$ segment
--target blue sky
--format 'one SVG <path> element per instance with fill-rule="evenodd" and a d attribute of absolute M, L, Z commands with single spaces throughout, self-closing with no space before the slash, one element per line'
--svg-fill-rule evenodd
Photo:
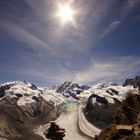
<path fill-rule="evenodd" d="M 122 81 L 126 78 L 140 74 L 140 0 L 66 0 L 1 0 L 0 3 L 0 78 L 0 82 L 19 80 L 32 82 L 38 85 L 48 86 L 66 81 L 70 81 L 87 84 L 93 84 L 99 82 L 118 81 L 116 82 Z M 54 16 L 57 12 L 57 3 L 71 3 L 71 5 L 77 14 L 73 17 L 74 23 L 70 23 L 62 25 L 59 19 Z"/>

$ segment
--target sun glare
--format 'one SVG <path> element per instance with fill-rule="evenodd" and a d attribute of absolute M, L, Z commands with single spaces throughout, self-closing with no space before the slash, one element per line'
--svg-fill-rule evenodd
<path fill-rule="evenodd" d="M 74 12 L 74 11 L 69 4 L 61 5 L 59 3 L 58 8 L 58 13 L 57 14 L 60 19 L 61 19 L 62 23 L 64 23 L 69 22 L 73 20 Z"/>

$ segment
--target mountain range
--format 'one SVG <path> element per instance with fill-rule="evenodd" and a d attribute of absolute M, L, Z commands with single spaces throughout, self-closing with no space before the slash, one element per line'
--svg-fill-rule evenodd
<path fill-rule="evenodd" d="M 140 75 L 132 79 L 127 79 L 121 86 L 116 83 L 100 83 L 96 85 L 91 86 L 87 85 L 81 85 L 76 83 L 70 82 L 65 82 L 57 86 L 54 86 L 50 88 L 41 88 L 31 83 L 26 82 L 16 81 L 0 84 L 0 139 L 11 140 L 39 140 L 48 139 L 41 135 L 46 131 L 42 130 L 41 134 L 34 132 L 39 128 L 48 124 L 52 121 L 55 121 L 61 117 L 63 113 L 68 114 L 66 115 L 71 116 L 72 112 L 77 112 L 80 107 L 87 121 L 88 122 L 100 130 L 102 130 L 108 125 L 113 123 L 113 115 L 116 108 L 119 107 L 129 94 L 131 91 L 134 95 L 138 94 L 138 88 L 140 84 Z M 67 138 L 63 138 L 67 140 L 74 139 L 68 137 L 67 133 L 72 133 L 70 129 L 75 129 L 73 128 L 69 128 L 69 123 L 66 129 L 66 133 Z M 92 138 L 87 136 L 81 138 L 86 140 Z M 78 137 L 85 134 L 82 133 L 80 134 L 74 134 Z M 61 123 L 66 123 L 64 117 Z M 81 131 L 85 127 L 80 127 Z M 78 131 L 74 133 L 80 133 L 80 131 L 76 130 Z M 77 120 L 77 117 L 72 119 Z"/>

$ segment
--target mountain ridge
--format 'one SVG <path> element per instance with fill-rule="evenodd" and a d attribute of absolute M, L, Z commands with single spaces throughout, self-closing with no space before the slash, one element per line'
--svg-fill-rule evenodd
<path fill-rule="evenodd" d="M 99 84 L 91 86 L 86 85 L 82 85 L 75 83 L 69 82 L 67 81 L 58 86 L 54 86 L 53 88 L 41 88 L 31 83 L 18 81 L 14 81 L 12 82 L 8 82 L 0 85 L 0 119 L 3 123 L 0 123 L 0 137 L 5 138 L 9 140 L 17 139 L 24 139 L 28 134 L 32 135 L 34 129 L 39 125 L 48 123 L 53 120 L 57 119 L 65 109 L 70 102 L 74 101 L 75 103 L 82 102 L 86 105 L 84 111 L 86 117 L 89 122 L 96 126 L 101 126 L 101 128 L 112 122 L 108 122 L 108 116 L 112 114 L 112 111 L 109 112 L 109 110 L 113 110 L 124 100 L 127 95 L 130 91 L 137 95 L 137 88 L 133 88 L 133 85 L 122 86 L 115 83 L 109 83 Z M 106 116 L 106 118 L 100 118 L 100 120 L 96 120 L 97 119 L 96 115 L 101 113 L 100 112 Z M 95 121 L 92 121 L 91 118 L 94 118 L 98 123 L 95 123 Z"/>

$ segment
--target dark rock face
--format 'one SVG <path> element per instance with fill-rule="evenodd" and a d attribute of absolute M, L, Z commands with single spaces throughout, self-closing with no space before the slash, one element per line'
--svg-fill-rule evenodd
<path fill-rule="evenodd" d="M 32 99 L 33 99 L 37 102 L 39 102 L 39 97 L 35 96 L 33 96 Z"/>
<path fill-rule="evenodd" d="M 5 85 L 0 87 L 0 98 L 5 96 L 5 90 L 11 89 L 9 88 L 13 85 L 11 84 L 8 85 Z"/>
<path fill-rule="evenodd" d="M 19 93 L 15 94 L 18 98 L 23 97 L 23 95 Z"/>
<path fill-rule="evenodd" d="M 94 94 L 90 96 L 87 103 L 85 110 L 84 108 L 84 113 L 88 121 L 90 122 L 99 128 L 103 128 L 109 124 L 110 124 L 114 121 L 113 120 L 114 109 L 120 105 L 120 102 L 118 100 L 114 99 L 114 104 L 107 103 L 109 102 L 103 97 L 101 97 L 97 95 Z M 93 103 L 93 99 L 94 101 L 96 103 Z"/>
<path fill-rule="evenodd" d="M 114 124 L 108 126 L 102 131 L 98 137 L 96 137 L 96 140 L 140 140 L 140 95 L 132 94 L 133 93 L 129 94 L 128 95 L 124 101 L 122 102 L 120 106 L 115 109 L 114 118 L 113 116 L 114 122 Z"/>
<path fill-rule="evenodd" d="M 5 92 L 4 88 L 0 87 L 0 98 L 4 96 L 5 96 Z"/>
<path fill-rule="evenodd" d="M 52 122 L 49 129 L 44 132 L 44 134 L 46 137 L 47 138 L 53 140 L 63 140 L 63 137 L 65 137 L 65 131 L 66 133 L 65 129 L 59 127 L 56 123 Z"/>
<path fill-rule="evenodd" d="M 114 114 L 114 119 L 115 123 L 120 124 L 133 124 L 137 122 L 137 118 L 140 111 L 140 96 L 138 95 L 133 94 L 129 94 L 126 99 L 127 100 L 124 100 L 121 104 L 116 110 Z"/>
<path fill-rule="evenodd" d="M 126 81 L 123 83 L 123 86 L 126 86 L 131 85 L 135 88 L 140 87 L 140 76 L 136 76 L 135 78 L 131 79 L 124 80 Z"/>
<path fill-rule="evenodd" d="M 117 95 L 120 93 L 114 89 L 110 88 L 111 89 L 107 89 L 106 92 L 113 96 L 114 94 Z"/>
<path fill-rule="evenodd" d="M 6 97 L 0 101 L 0 121 L 1 119 L 0 126 L 0 137 L 6 138 L 9 139 L 20 139 L 20 138 L 24 139 L 24 136 L 30 135 L 31 134 L 33 129 L 38 125 L 47 123 L 52 120 L 55 120 L 59 115 L 60 114 L 54 106 L 53 102 L 47 101 L 43 99 L 40 97 L 38 100 L 38 102 L 35 102 L 29 103 L 24 106 L 20 106 L 17 104 L 18 98 L 11 98 L 7 96 L 8 97 Z"/>

